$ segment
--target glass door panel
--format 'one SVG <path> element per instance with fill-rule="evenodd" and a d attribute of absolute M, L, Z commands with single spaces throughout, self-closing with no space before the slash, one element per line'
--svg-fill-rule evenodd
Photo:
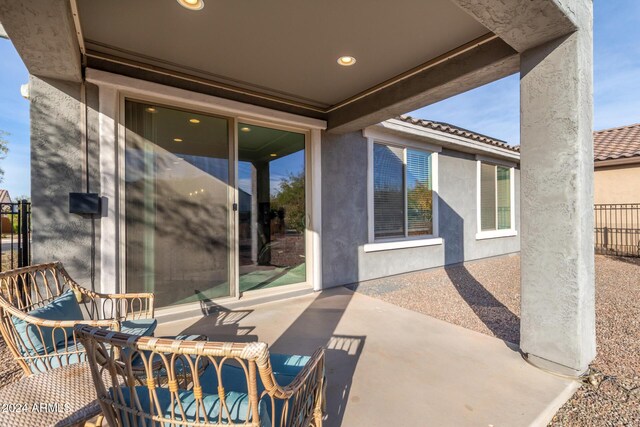
<path fill-rule="evenodd" d="M 181 304 L 231 295 L 230 262 L 229 201 L 230 188 L 229 119 L 127 100 L 125 104 L 125 235 L 126 245 L 125 268 L 127 292 L 155 292 L 156 303 L 159 307 Z"/>
<path fill-rule="evenodd" d="M 240 123 L 238 127 L 238 149 L 239 283 L 240 292 L 274 287 L 306 281 L 306 261 L 305 238 L 306 216 L 305 173 L 305 134 Z"/>

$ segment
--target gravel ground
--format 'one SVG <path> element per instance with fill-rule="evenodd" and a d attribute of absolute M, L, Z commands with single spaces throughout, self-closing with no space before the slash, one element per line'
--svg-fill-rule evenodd
<path fill-rule="evenodd" d="M 549 426 L 640 426 L 640 259 L 618 258 L 596 255 L 596 317 L 598 353 L 592 365 L 598 385 L 583 385 L 555 416 Z M 519 343 L 520 285 L 519 256 L 509 256 L 469 263 L 465 265 L 406 274 L 384 279 L 365 282 L 353 287 L 357 291 L 424 314 L 514 343 Z"/>
<path fill-rule="evenodd" d="M 4 339 L 0 337 L 0 388 L 8 384 L 18 380 L 22 375 L 22 371 L 19 367 L 14 361 L 12 356 L 5 344 Z"/>
<path fill-rule="evenodd" d="M 520 299 L 519 276 L 519 256 L 507 256 L 470 263 L 449 268 L 440 268 L 395 276 L 390 278 L 368 281 L 353 287 L 357 291 L 424 314 L 514 343 L 519 343 L 519 321 Z"/>

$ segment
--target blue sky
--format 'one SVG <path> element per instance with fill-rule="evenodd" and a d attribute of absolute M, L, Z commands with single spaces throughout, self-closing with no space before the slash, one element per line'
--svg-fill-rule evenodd
<path fill-rule="evenodd" d="M 5 137 L 9 142 L 9 153 L 6 159 L 0 161 L 0 166 L 5 172 L 0 188 L 7 188 L 13 199 L 17 196 L 30 194 L 29 121 L 29 102 L 20 95 L 20 86 L 28 81 L 28 73 L 21 60 L 10 41 L 0 38 L 0 129 L 11 134 Z"/>
<path fill-rule="evenodd" d="M 594 1 L 594 101 L 595 107 L 594 126 L 596 130 L 640 122 L 640 1 L 634 0 Z M 519 144 L 519 79 L 517 74 L 410 113 L 416 117 L 446 122 L 507 141 L 511 144 Z M 14 48 L 8 40 L 0 39 L 0 129 L 9 132 L 10 150 L 8 157 L 0 163 L 0 167 L 5 170 L 4 182 L 0 184 L 0 188 L 7 188 L 12 196 L 29 194 L 29 103 L 20 96 L 20 85 L 28 82 L 28 74 Z"/>
<path fill-rule="evenodd" d="M 594 5 L 594 129 L 598 130 L 640 122 L 640 0 L 595 0 Z M 518 145 L 520 140 L 519 129 L 519 75 L 517 74 L 415 111 L 409 114 L 416 117 L 445 122 L 504 140 L 513 145 Z"/>

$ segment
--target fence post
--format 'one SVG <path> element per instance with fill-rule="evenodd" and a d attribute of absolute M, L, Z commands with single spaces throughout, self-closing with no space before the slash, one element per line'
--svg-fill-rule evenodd
<path fill-rule="evenodd" d="M 20 227 L 19 229 L 21 246 L 19 248 L 18 267 L 24 267 L 30 265 L 29 255 L 30 251 L 29 250 L 30 241 L 29 240 L 29 219 L 28 204 L 26 200 L 22 200 L 20 203 Z"/>

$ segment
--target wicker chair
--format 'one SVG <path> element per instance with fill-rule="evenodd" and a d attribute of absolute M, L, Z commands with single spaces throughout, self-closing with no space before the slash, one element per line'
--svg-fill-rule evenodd
<path fill-rule="evenodd" d="M 86 348 L 96 390 L 105 418 L 111 426 L 218 426 L 223 425 L 301 427 L 322 425 L 324 398 L 324 350 L 320 348 L 311 357 L 301 356 L 270 355 L 266 344 L 259 342 L 244 343 L 187 341 L 147 337 L 133 337 L 127 334 L 81 325 L 76 328 L 76 333 Z M 135 370 L 136 360 L 141 360 L 145 368 L 144 375 Z"/>
<path fill-rule="evenodd" d="M 154 295 L 149 293 L 125 294 L 101 294 L 86 289 L 77 284 L 67 273 L 60 262 L 30 266 L 0 273 L 0 331 L 9 349 L 26 376 L 86 360 L 85 349 L 77 339 L 73 328 L 80 323 L 117 331 L 125 330 L 135 334 L 152 334 L 156 324 L 154 317 Z"/>

